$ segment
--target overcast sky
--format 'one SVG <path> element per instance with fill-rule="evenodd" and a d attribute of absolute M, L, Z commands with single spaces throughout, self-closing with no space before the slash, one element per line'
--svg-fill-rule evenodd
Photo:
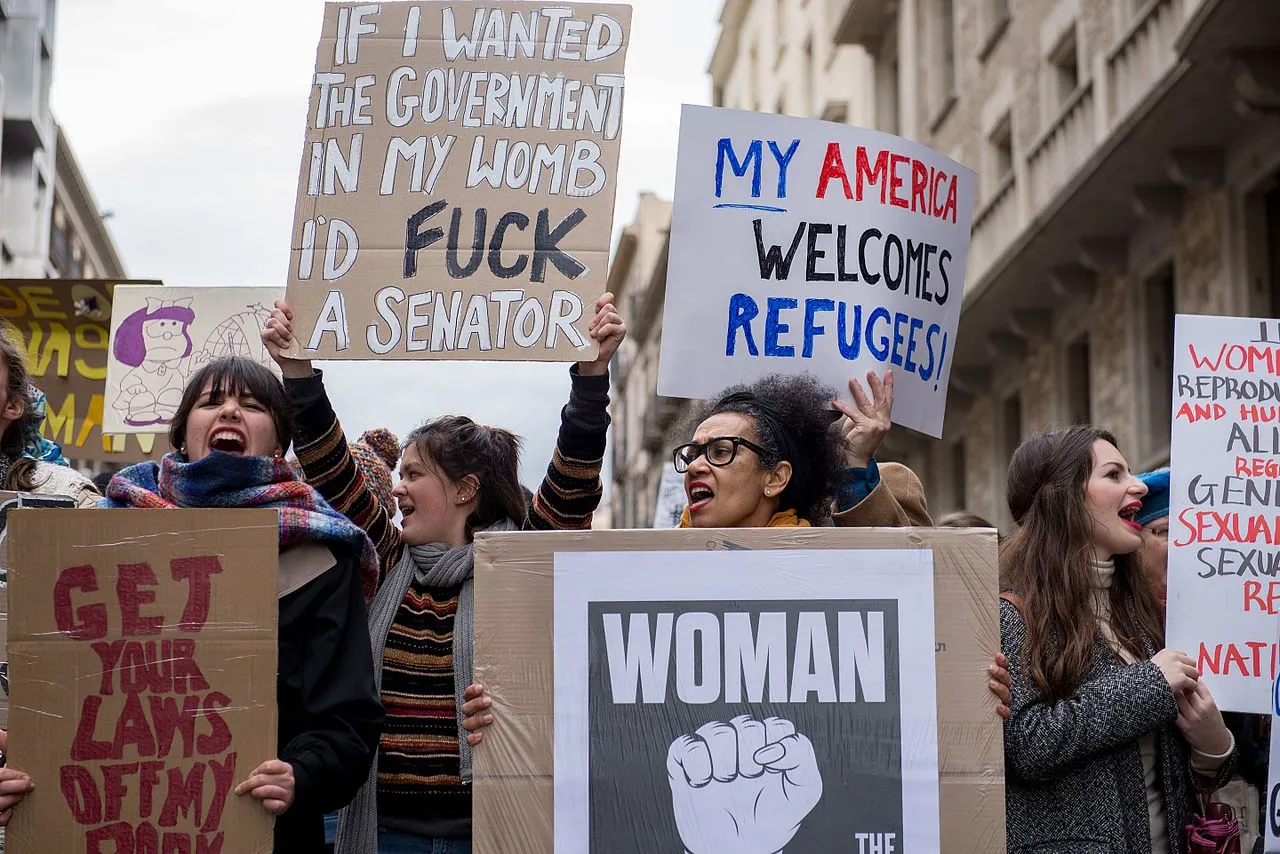
<path fill-rule="evenodd" d="M 103 210 L 113 212 L 109 225 L 130 276 L 160 279 L 171 285 L 282 285 L 285 281 L 300 149 L 323 8 L 321 0 L 213 2 L 196 0 L 62 0 L 58 3 L 52 106 Z M 426 418 L 455 412 L 515 431 L 527 439 L 521 477 L 534 488 L 549 459 L 569 381 L 565 365 L 402 362 L 376 363 L 325 363 L 327 386 L 349 437 L 371 427 L 388 426 L 401 437 Z M 705 71 L 714 44 L 720 0 L 636 0 L 629 51 L 615 229 L 633 217 L 639 191 L 650 190 L 671 197 L 680 103 L 708 103 L 710 85 Z"/>

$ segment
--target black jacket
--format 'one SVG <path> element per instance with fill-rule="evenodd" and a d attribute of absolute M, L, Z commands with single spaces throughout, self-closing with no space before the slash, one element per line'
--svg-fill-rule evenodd
<path fill-rule="evenodd" d="M 384 715 L 375 686 L 370 642 L 356 554 L 331 545 L 338 564 L 279 602 L 279 655 L 277 689 L 279 758 L 292 766 L 295 779 L 295 798 L 289 809 L 276 820 L 274 854 L 310 854 L 324 851 L 323 815 L 346 805 L 365 781 L 377 749 Z"/>

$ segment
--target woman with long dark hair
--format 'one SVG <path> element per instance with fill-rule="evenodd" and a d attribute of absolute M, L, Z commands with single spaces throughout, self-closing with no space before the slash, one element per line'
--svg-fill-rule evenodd
<path fill-rule="evenodd" d="M 92 482 L 70 467 L 56 443 L 41 436 L 41 426 L 46 416 L 45 394 L 31 384 L 25 356 L 19 341 L 9 329 L 0 327 L 0 490 L 71 496 L 81 507 L 93 507 L 100 497 Z"/>
<path fill-rule="evenodd" d="M 1032 436 L 1015 451 L 1008 473 L 1008 503 L 1018 530 L 1005 542 L 1000 556 L 1002 645 L 1014 684 L 1010 716 L 1005 725 L 1008 851 L 1081 854 L 1182 854 L 1185 850 L 1184 830 L 1193 810 L 1198 786 L 1213 788 L 1230 777 L 1236 745 L 1193 662 L 1185 653 L 1165 648 L 1160 604 L 1131 558 L 1142 545 L 1141 526 L 1135 521 L 1147 488 L 1132 475 L 1111 434 L 1087 425 Z"/>
<path fill-rule="evenodd" d="M 361 574 L 376 573 L 376 552 L 362 531 L 330 507 L 312 488 L 296 480 L 284 455 L 292 441 L 293 427 L 289 405 L 280 381 L 264 367 L 244 358 L 226 357 L 205 365 L 189 379 L 170 426 L 171 451 L 160 463 L 147 462 L 122 470 L 110 481 L 104 508 L 270 508 L 279 513 L 278 611 L 279 653 L 277 673 L 278 756 L 244 758 L 259 764 L 235 787 L 235 795 L 255 798 L 275 817 L 275 854 L 319 854 L 324 848 L 322 815 L 347 803 L 357 790 L 376 748 L 383 712 L 374 689 L 369 640 L 360 587 Z M 0 773 L 0 824 L 6 823 L 14 805 L 30 788 L 31 780 L 10 768 Z"/>
<path fill-rule="evenodd" d="M 293 343 L 292 312 L 279 300 L 263 336 L 280 363 L 299 431 L 297 455 L 310 483 L 368 534 L 378 548 L 381 573 L 368 577 L 369 625 L 377 685 L 388 714 L 375 762 L 355 799 L 336 821 L 337 854 L 468 854 L 471 849 L 471 750 L 493 718 L 482 685 L 472 683 L 474 535 L 479 532 L 588 529 L 602 493 L 600 477 L 608 425 L 608 364 L 625 335 L 625 325 L 607 293 L 598 300 L 589 334 L 600 344 L 596 359 L 571 366 L 569 402 L 563 407 L 556 448 L 541 486 L 528 504 L 518 478 L 520 441 L 513 433 L 456 415 L 433 419 L 408 435 L 400 462 L 400 481 L 393 491 L 402 518 L 397 526 L 393 508 L 384 507 L 358 468 L 324 387 L 322 374 L 308 362 L 280 357 Z"/>

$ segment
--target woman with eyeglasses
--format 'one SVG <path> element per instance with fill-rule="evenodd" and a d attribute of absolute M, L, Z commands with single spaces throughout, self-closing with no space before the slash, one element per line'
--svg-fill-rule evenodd
<path fill-rule="evenodd" d="M 873 372 L 867 375 L 870 397 L 855 378 L 849 381 L 853 404 L 835 400 L 835 392 L 810 377 L 768 376 L 750 385 L 727 389 L 715 401 L 695 408 L 688 419 L 692 440 L 672 452 L 677 471 L 683 473 L 688 504 L 680 523 L 681 527 L 711 528 L 801 526 L 833 524 L 841 526 L 931 526 L 921 482 L 909 468 L 895 463 L 877 464 L 873 455 L 889 429 L 893 395 L 893 374 L 887 371 L 883 381 Z M 837 430 L 832 425 L 837 416 L 841 423 Z"/>

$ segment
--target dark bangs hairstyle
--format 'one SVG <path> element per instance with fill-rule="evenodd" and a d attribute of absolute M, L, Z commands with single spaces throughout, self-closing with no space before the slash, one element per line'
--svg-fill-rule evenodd
<path fill-rule="evenodd" d="M 750 384 L 731 387 L 722 392 L 716 400 L 695 405 L 677 429 L 678 442 L 688 442 L 702 422 L 716 414 L 737 413 L 750 417 L 755 427 L 756 441 L 766 452 L 758 457 L 761 469 L 772 469 L 784 460 L 791 464 L 792 475 L 779 497 L 778 511 L 792 510 L 813 525 L 824 525 L 830 518 L 838 473 L 841 469 L 840 437 L 835 425 L 838 414 L 831 405 L 836 393 L 810 375 L 786 376 L 774 374 Z"/>
<path fill-rule="evenodd" d="M 1035 435 L 1018 446 L 1008 469 L 1008 505 L 1018 528 L 1001 546 L 999 564 L 1001 588 L 1022 598 L 1020 608 L 1029 633 L 1023 661 L 1042 698 L 1052 702 L 1072 698 L 1092 664 L 1098 625 L 1092 601 L 1096 573 L 1091 535 L 1092 519 L 1085 504 L 1085 491 L 1094 466 L 1093 445 L 1098 439 L 1117 444 L 1109 431 L 1083 425 Z M 1138 569 L 1134 555 L 1114 555 L 1115 571 L 1110 589 L 1111 627 L 1120 646 L 1140 660 L 1149 658 L 1148 642 L 1157 650 L 1164 646 L 1163 618 L 1156 597 Z"/>
<path fill-rule="evenodd" d="M 185 435 L 190 414 L 196 405 L 206 384 L 210 384 L 211 401 L 220 402 L 230 395 L 250 395 L 267 410 L 273 421 L 282 453 L 288 450 L 293 440 L 294 428 L 291 408 L 281 381 L 267 368 L 249 359 L 229 356 L 217 359 L 203 366 L 189 378 L 169 432 L 170 445 L 175 450 L 185 453 Z"/>
<path fill-rule="evenodd" d="M 408 437 L 403 448 L 413 446 L 424 464 L 456 484 L 469 475 L 474 475 L 479 484 L 476 509 L 466 519 L 466 535 L 469 542 L 477 533 L 504 519 L 509 519 L 518 526 L 523 524 L 528 515 L 525 492 L 519 480 L 520 438 L 507 430 L 480 424 L 465 416 L 446 416 L 430 421 L 416 429 Z"/>
<path fill-rule="evenodd" d="M 11 423 L 0 438 L 0 453 L 12 461 L 2 487 L 10 491 L 34 491 L 34 478 L 37 462 L 22 455 L 27 439 L 26 431 L 28 427 L 25 421 L 31 410 L 30 379 L 25 355 L 17 332 L 7 325 L 0 326 L 0 355 L 4 360 L 7 371 L 6 393 L 8 400 L 20 400 L 23 405 L 23 416 Z"/>

